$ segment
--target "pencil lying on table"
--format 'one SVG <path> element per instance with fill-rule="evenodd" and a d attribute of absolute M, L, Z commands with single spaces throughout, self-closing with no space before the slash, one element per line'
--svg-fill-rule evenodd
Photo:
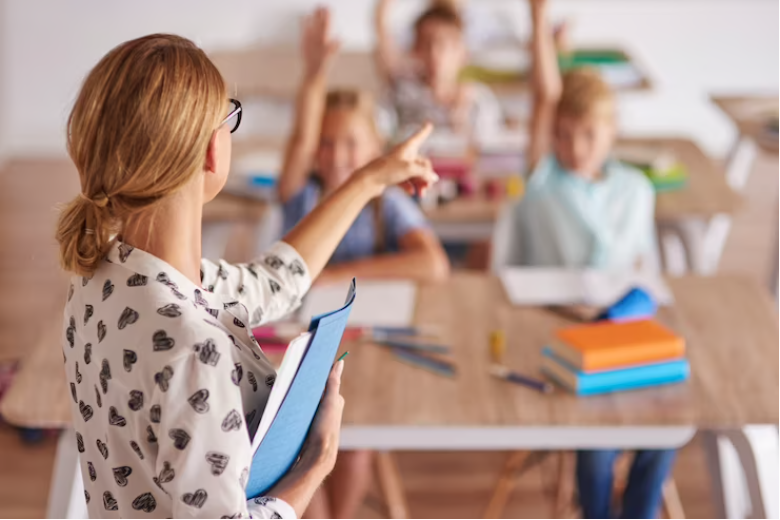
<path fill-rule="evenodd" d="M 551 383 L 541 380 L 539 380 L 518 374 L 503 366 L 493 364 L 490 368 L 491 375 L 504 380 L 531 388 L 543 393 L 549 393 L 553 391 L 554 387 Z"/>

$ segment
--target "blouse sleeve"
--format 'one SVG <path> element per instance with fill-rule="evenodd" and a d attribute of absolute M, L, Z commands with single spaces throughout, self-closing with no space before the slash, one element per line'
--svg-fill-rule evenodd
<path fill-rule="evenodd" d="M 201 350 L 209 348 L 212 354 L 208 357 L 200 356 L 194 350 L 170 360 L 155 377 L 157 385 L 152 401 L 159 407 L 159 420 L 156 433 L 158 449 L 155 483 L 172 498 L 174 518 L 269 518 L 297 518 L 294 509 L 281 499 L 266 497 L 246 501 L 245 490 L 251 458 L 251 447 L 243 413 L 240 390 L 231 379 L 230 349 L 234 347 L 225 333 L 205 323 L 189 330 L 188 343 L 199 344 Z"/>
<path fill-rule="evenodd" d="M 223 261 L 216 263 L 203 259 L 201 265 L 203 287 L 212 292 L 235 299 L 247 307 L 251 327 L 255 327 L 263 323 L 280 319 L 296 309 L 311 285 L 311 278 L 306 263 L 295 249 L 285 242 L 278 242 L 266 253 L 249 263 L 243 264 L 230 264 Z"/>

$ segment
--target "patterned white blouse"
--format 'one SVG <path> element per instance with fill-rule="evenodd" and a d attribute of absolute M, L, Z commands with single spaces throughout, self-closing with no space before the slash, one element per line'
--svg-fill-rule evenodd
<path fill-rule="evenodd" d="M 91 278 L 74 277 L 68 294 L 63 335 L 63 348 L 81 467 L 90 517 L 204 518 L 296 518 L 293 508 L 283 501 L 269 496 L 246 501 L 245 489 L 251 457 L 250 437 L 256 430 L 276 374 L 251 334 L 251 327 L 283 316 L 296 308 L 312 282 L 306 264 L 293 248 L 282 241 L 253 263 L 236 265 L 203 261 L 201 271 L 202 289 L 167 263 L 143 251 L 118 242 Z"/>

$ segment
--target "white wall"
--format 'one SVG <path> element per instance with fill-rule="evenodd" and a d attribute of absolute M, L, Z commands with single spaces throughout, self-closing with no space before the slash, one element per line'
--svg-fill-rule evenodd
<path fill-rule="evenodd" d="M 322 2 L 331 5 L 335 13 L 335 30 L 347 48 L 369 49 L 373 40 L 371 21 L 373 2 L 369 0 L 288 0 L 281 2 L 266 0 L 134 0 L 130 2 L 95 0 L 4 0 L 6 17 L 0 17 L 0 39 L 5 43 L 7 60 L 0 62 L 0 78 L 5 94 L 0 99 L 0 135 L 15 154 L 64 152 L 64 121 L 83 75 L 108 49 L 122 41 L 152 32 L 174 32 L 193 39 L 208 50 L 240 46 L 259 41 L 293 41 L 297 36 L 298 16 Z M 733 136 L 733 129 L 708 101 L 709 92 L 778 91 L 778 1 L 772 0 L 552 0 L 554 15 L 574 17 L 573 44 L 619 43 L 633 52 L 647 68 L 655 85 L 654 92 L 629 94 L 622 97 L 621 118 L 625 134 L 672 134 L 693 136 L 710 151 L 721 155 Z M 470 0 L 511 13 L 520 32 L 529 32 L 524 0 Z M 420 0 L 399 0 L 399 19 L 415 9 Z"/>
<path fill-rule="evenodd" d="M 0 171 L 6 158 L 7 145 L 6 126 L 5 122 L 7 115 L 6 107 L 10 105 L 5 101 L 5 93 L 7 85 L 5 64 L 6 63 L 7 41 L 7 31 L 3 30 L 5 26 L 5 0 L 0 0 Z"/>

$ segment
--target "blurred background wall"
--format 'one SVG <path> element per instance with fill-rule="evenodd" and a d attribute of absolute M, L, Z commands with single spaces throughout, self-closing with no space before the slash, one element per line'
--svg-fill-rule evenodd
<path fill-rule="evenodd" d="M 125 40 L 152 32 L 174 32 L 191 38 L 210 51 L 261 43 L 296 42 L 299 16 L 319 3 L 330 5 L 335 15 L 335 31 L 347 49 L 370 50 L 374 42 L 372 19 L 374 2 L 367 0 L 288 0 L 284 1 L 232 0 L 217 2 L 206 0 L 135 0 L 131 2 L 84 0 L 49 2 L 41 0 L 0 0 L 0 154 L 63 154 L 65 117 L 83 76 L 108 49 Z M 778 2 L 774 0 L 557 0 L 551 4 L 556 18 L 573 18 L 571 44 L 617 43 L 631 51 L 650 73 L 654 90 L 621 96 L 621 123 L 624 134 L 681 134 L 693 137 L 712 154 L 722 156 L 733 136 L 733 129 L 707 99 L 711 92 L 778 90 Z M 530 31 L 525 0 L 471 0 L 481 8 L 501 11 L 520 36 L 527 37 Z M 399 0 L 393 21 L 402 28 L 422 5 L 422 0 Z"/>

